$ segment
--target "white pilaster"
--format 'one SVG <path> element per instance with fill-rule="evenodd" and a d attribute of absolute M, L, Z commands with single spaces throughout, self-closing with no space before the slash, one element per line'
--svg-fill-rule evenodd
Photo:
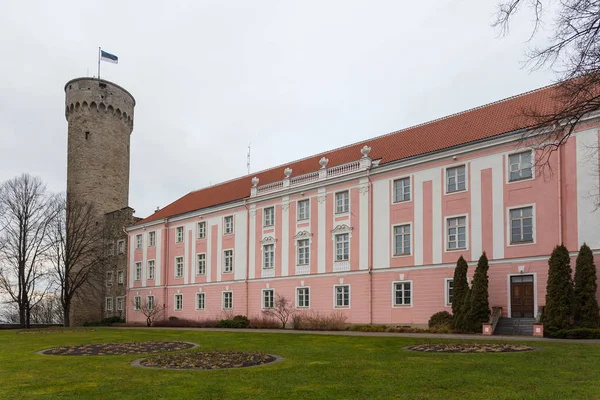
<path fill-rule="evenodd" d="M 235 214 L 236 228 L 235 226 L 234 263 L 234 279 L 239 280 L 244 280 L 246 277 L 246 261 L 247 227 L 248 220 L 247 217 L 247 212 L 244 210 Z"/>
<path fill-rule="evenodd" d="M 432 260 L 433 264 L 438 264 L 442 263 L 443 243 L 443 233 L 444 231 L 442 213 L 442 204 L 443 188 L 444 182 L 441 176 L 441 169 L 435 169 L 431 177 L 432 181 L 432 240 Z"/>
<path fill-rule="evenodd" d="M 367 178 L 360 179 L 359 192 L 359 265 L 359 269 L 364 270 L 368 269 L 369 265 L 369 196 L 370 184 Z"/>
<path fill-rule="evenodd" d="M 325 273 L 326 269 L 326 200 L 326 188 L 319 188 L 317 197 L 318 207 L 318 247 L 317 251 L 318 259 L 317 269 L 318 273 Z"/>
<path fill-rule="evenodd" d="M 598 133 L 598 129 L 592 129 L 576 134 L 577 178 L 577 209 L 578 231 L 578 246 L 580 246 L 585 242 L 590 248 L 595 249 L 600 248 L 600 236 L 598 233 L 600 230 L 600 211 L 596 210 L 596 198 L 595 194 L 599 187 L 598 153 L 599 152 Z M 544 232 L 537 232 L 538 236 Z M 578 249 L 568 249 L 572 251 Z"/>
<path fill-rule="evenodd" d="M 141 276 L 142 287 L 146 287 L 147 283 L 146 281 L 147 275 L 147 232 L 143 230 L 142 235 L 142 278 Z"/>
<path fill-rule="evenodd" d="M 127 277 L 129 288 L 133 288 L 134 284 L 135 274 L 135 263 L 134 259 L 135 243 L 134 244 L 135 238 L 135 234 L 131 232 L 128 236 L 126 244 L 129 254 L 129 273 Z"/>
<path fill-rule="evenodd" d="M 216 279 L 217 283 L 221 281 L 223 254 L 223 250 L 222 246 L 223 240 L 223 218 L 220 218 L 217 224 L 218 229 L 217 230 L 217 254 L 213 255 L 215 256 L 217 261 Z"/>
<path fill-rule="evenodd" d="M 492 214 L 493 236 L 493 259 L 504 259 L 505 239 L 505 230 L 504 215 L 505 211 L 504 206 L 504 186 L 503 155 L 495 155 L 490 161 L 489 167 L 492 167 L 492 206 L 493 210 Z"/>
<path fill-rule="evenodd" d="M 372 186 L 373 194 L 373 246 L 372 250 L 373 254 L 373 264 L 372 268 L 388 268 L 390 257 L 390 188 L 389 190 L 390 181 L 386 179 L 373 182 Z"/>
<path fill-rule="evenodd" d="M 207 267 L 206 270 L 206 282 L 208 283 L 212 282 L 212 261 L 211 261 L 214 256 L 212 253 L 212 227 L 218 223 L 214 219 L 206 220 L 206 227 L 207 231 L 206 232 L 207 239 L 206 262 Z"/>
<path fill-rule="evenodd" d="M 282 199 L 282 223 L 281 252 L 282 255 L 281 260 L 281 276 L 289 276 L 289 221 L 290 217 L 289 212 L 289 203 L 290 199 L 289 196 L 284 196 Z"/>
<path fill-rule="evenodd" d="M 256 205 L 252 204 L 249 211 L 250 215 L 249 222 L 250 226 L 249 233 L 249 279 L 255 279 L 255 268 L 256 246 Z"/>
<path fill-rule="evenodd" d="M 163 248 L 162 235 L 163 230 L 164 229 L 160 228 L 156 230 L 156 240 L 155 244 L 156 248 L 155 265 L 155 285 L 157 286 L 161 285 L 161 279 L 162 275 L 161 271 L 162 265 L 162 246 Z"/>

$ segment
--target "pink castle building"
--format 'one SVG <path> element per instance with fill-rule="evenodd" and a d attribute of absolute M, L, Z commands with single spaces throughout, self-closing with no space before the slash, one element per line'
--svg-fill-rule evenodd
<path fill-rule="evenodd" d="M 489 298 L 491 307 L 501 307 L 504 318 L 535 318 L 540 306 L 544 306 L 549 256 L 555 244 L 564 243 L 574 256 L 584 241 L 600 255 L 600 212 L 595 212 L 595 199 L 591 196 L 600 184 L 598 169 L 599 115 L 590 115 L 560 149 L 549 156 L 549 168 L 541 170 L 534 166 L 542 151 L 519 141 L 528 126 L 520 111 L 531 108 L 551 110 L 556 87 L 550 86 L 434 121 L 378 137 L 190 193 L 129 228 L 128 302 L 123 299 L 129 323 L 146 321 L 138 307 L 145 302 L 165 305 L 167 317 L 195 319 L 219 318 L 224 311 L 253 317 L 272 305 L 278 293 L 291 300 L 297 309 L 345 313 L 348 322 L 424 326 L 433 313 L 451 309 L 454 267 L 461 254 L 469 263 L 469 279 L 483 250 L 489 259 Z"/>

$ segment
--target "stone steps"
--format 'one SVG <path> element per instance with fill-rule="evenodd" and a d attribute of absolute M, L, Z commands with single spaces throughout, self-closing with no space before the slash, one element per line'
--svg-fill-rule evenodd
<path fill-rule="evenodd" d="M 509 318 L 501 317 L 498 322 L 498 323 L 494 332 L 495 335 L 533 335 L 533 325 L 535 322 L 535 318 Z"/>

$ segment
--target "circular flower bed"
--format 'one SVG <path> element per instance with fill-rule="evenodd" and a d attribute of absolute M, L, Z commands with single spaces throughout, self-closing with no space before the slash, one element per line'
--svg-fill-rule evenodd
<path fill-rule="evenodd" d="M 88 344 L 69 346 L 62 346 L 41 351 L 40 353 L 46 355 L 67 355 L 71 356 L 112 355 L 139 354 L 143 354 L 160 352 L 184 350 L 196 347 L 196 343 L 182 342 L 154 341 L 149 341 L 145 342 L 128 342 L 110 343 Z"/>
<path fill-rule="evenodd" d="M 88 332 L 92 332 L 96 330 L 92 329 L 88 329 L 84 328 L 78 329 L 79 328 L 73 329 L 60 329 L 45 328 L 41 329 L 29 329 L 25 330 L 17 331 L 17 334 L 32 334 L 55 333 L 69 333 Z"/>
<path fill-rule="evenodd" d="M 178 369 L 182 370 L 187 369 L 213 370 L 220 369 L 249 367 L 262 365 L 282 360 L 281 358 L 273 355 L 253 352 L 213 351 L 194 351 L 192 352 L 183 352 L 172 354 L 160 354 L 147 358 L 133 361 L 132 365 L 141 367 L 163 369 Z"/>
<path fill-rule="evenodd" d="M 516 352 L 531 351 L 535 349 L 526 345 L 497 343 L 492 344 L 470 343 L 435 343 L 433 344 L 424 344 L 408 346 L 406 349 L 414 351 L 429 352 L 456 353 L 485 353 Z"/>

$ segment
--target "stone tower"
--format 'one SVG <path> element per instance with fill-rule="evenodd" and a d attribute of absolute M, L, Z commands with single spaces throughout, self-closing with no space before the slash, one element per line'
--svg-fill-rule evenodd
<path fill-rule="evenodd" d="M 135 99 L 128 91 L 111 82 L 93 78 L 76 78 L 65 84 L 66 102 L 65 114 L 68 124 L 67 196 L 79 202 L 93 203 L 98 216 L 98 223 L 106 224 L 107 215 L 116 211 L 128 209 L 130 158 L 130 135 L 133 129 Z M 85 292 L 85 300 L 75 298 L 71 315 L 71 322 L 76 325 L 86 321 L 97 321 L 107 316 L 107 287 L 110 288 L 108 281 L 82 288 L 81 292 Z M 126 239 L 126 235 L 118 229 L 109 229 L 114 237 L 106 238 L 106 245 Z M 131 225 L 132 212 L 128 212 L 128 217 L 122 221 L 123 226 Z M 117 264 L 126 264 L 126 251 L 117 253 L 124 259 Z M 103 288 L 92 293 L 92 287 Z M 125 284 L 121 283 L 122 291 L 124 297 Z M 121 266 L 121 270 L 126 274 L 126 267 Z M 112 267 L 103 266 L 107 271 Z M 115 268 L 118 261 L 113 262 Z M 114 277 L 119 272 L 114 271 Z"/>

